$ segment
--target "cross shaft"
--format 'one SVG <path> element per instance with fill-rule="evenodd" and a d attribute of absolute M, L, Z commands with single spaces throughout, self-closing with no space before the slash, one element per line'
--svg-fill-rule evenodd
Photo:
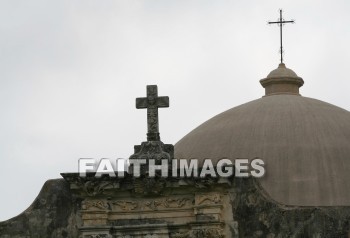
<path fill-rule="evenodd" d="M 159 129 L 158 112 L 158 108 L 165 107 L 169 107 L 169 97 L 166 96 L 158 97 L 158 94 L 157 85 L 147 85 L 147 97 L 141 98 L 136 98 L 136 108 L 139 109 L 147 108 L 147 125 L 148 129 L 147 138 L 148 141 L 160 141 Z"/>

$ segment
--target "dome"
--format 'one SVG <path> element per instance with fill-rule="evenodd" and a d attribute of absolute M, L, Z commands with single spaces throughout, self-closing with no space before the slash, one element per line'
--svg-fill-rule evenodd
<path fill-rule="evenodd" d="M 325 102 L 318 100 L 301 96 L 285 90 L 281 93 L 277 91 L 264 97 L 230 109 L 218 115 L 207 121 L 182 138 L 175 146 L 175 158 L 191 158 L 202 159 L 209 158 L 215 161 L 224 157 L 233 159 L 240 158 L 261 158 L 265 163 L 265 176 L 258 179 L 265 190 L 276 201 L 286 205 L 315 206 L 335 206 L 350 205 L 350 112 Z M 300 78 L 292 71 L 287 70 L 288 77 Z M 276 76 L 276 71 L 272 71 L 267 78 Z"/>

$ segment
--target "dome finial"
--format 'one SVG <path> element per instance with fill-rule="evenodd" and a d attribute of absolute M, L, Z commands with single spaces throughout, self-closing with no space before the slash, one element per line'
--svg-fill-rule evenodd
<path fill-rule="evenodd" d="M 265 96 L 273 95 L 282 94 L 301 95 L 299 93 L 299 89 L 304 83 L 303 79 L 297 75 L 294 71 L 286 67 L 284 63 L 280 63 L 277 69 L 274 70 L 270 72 L 266 78 L 260 80 L 261 85 L 265 88 Z"/>

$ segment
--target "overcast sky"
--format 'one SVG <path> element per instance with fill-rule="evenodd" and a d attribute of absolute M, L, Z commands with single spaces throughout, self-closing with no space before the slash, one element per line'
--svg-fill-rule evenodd
<path fill-rule="evenodd" d="M 276 1 L 208 1 L 168 0 L 149 1 L 33 0 L 1 0 L 0 5 L 0 135 L 1 185 L 0 220 L 5 220 L 22 212 L 32 203 L 46 180 L 60 177 L 60 172 L 77 172 L 78 158 L 128 158 L 133 152 L 133 145 L 146 140 L 146 110 L 135 110 L 135 98 L 146 96 L 146 84 L 157 84 L 159 96 L 170 96 L 170 108 L 160 109 L 160 129 L 162 142 L 174 144 L 186 134 L 206 120 L 223 111 L 260 97 L 265 93 L 258 81 L 279 65 L 279 31 L 277 26 L 267 26 L 267 20 L 278 20 L 278 8 L 284 8 L 286 20 L 295 19 L 297 23 L 285 25 L 285 64 L 305 80 L 305 85 L 301 89 L 301 95 L 322 100 L 350 110 L 350 81 L 349 74 L 350 52 L 350 2 L 345 0 L 314 1 L 308 0 Z"/>

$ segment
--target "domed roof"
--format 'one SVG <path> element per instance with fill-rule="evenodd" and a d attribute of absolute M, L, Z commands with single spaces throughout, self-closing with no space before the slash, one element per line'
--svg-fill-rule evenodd
<path fill-rule="evenodd" d="M 271 197 L 282 204 L 290 205 L 313 206 L 350 205 L 350 112 L 325 102 L 293 94 L 277 93 L 247 103 L 233 108 L 218 115 L 207 121 L 188 134 L 175 145 L 175 158 L 193 158 L 202 159 L 209 158 L 215 160 L 225 157 L 233 159 L 240 158 L 261 158 L 265 163 L 265 176 L 259 179 L 262 186 Z"/>

